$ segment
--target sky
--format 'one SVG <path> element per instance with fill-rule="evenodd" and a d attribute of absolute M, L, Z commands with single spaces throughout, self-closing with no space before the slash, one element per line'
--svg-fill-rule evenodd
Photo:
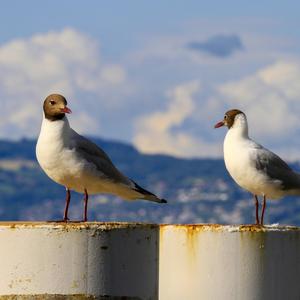
<path fill-rule="evenodd" d="M 136 0 L 110 1 L 32 1 L 3 0 L 0 12 L 0 102 L 2 109 L 0 121 L 0 139 L 37 138 L 42 118 L 42 102 L 49 93 L 59 93 L 65 96 L 73 113 L 69 118 L 73 128 L 83 134 L 131 143 L 144 153 L 162 153 L 182 157 L 220 157 L 226 129 L 213 130 L 213 125 L 222 119 L 225 111 L 234 108 L 244 111 L 248 118 L 251 137 L 288 160 L 300 159 L 300 1 L 240 1 L 203 1 L 199 0 L 181 1 L 177 0 L 153 1 Z"/>

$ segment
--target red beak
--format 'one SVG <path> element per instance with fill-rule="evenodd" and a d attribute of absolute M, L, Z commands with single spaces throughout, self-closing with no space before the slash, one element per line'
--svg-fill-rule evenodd
<path fill-rule="evenodd" d="M 71 108 L 70 110 L 67 106 L 62 109 L 60 110 L 64 113 L 72 114 L 70 113 L 72 113 Z"/>
<path fill-rule="evenodd" d="M 215 124 L 214 128 L 219 128 L 225 125 L 224 121 L 220 121 L 222 122 L 217 122 L 219 123 Z"/>

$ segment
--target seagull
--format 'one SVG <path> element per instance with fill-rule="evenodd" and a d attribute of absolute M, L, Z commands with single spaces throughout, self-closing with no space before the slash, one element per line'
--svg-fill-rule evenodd
<path fill-rule="evenodd" d="M 136 183 L 121 173 L 114 165 L 106 153 L 98 146 L 86 138 L 80 135 L 70 127 L 66 114 L 73 113 L 67 105 L 65 97 L 59 94 L 51 94 L 45 100 L 43 106 L 44 116 L 39 136 L 36 147 L 36 157 L 41 167 L 44 171 L 52 180 L 66 188 L 66 196 L 63 223 L 68 221 L 68 212 L 71 196 L 71 190 L 84 194 L 84 208 L 83 221 L 87 222 L 87 216 L 88 198 L 90 194 L 105 193 L 112 194 L 128 200 L 142 199 L 160 203 L 168 203 L 165 199 L 160 198 L 141 187 Z"/>
<path fill-rule="evenodd" d="M 277 199 L 289 195 L 300 195 L 300 174 L 296 173 L 278 156 L 253 140 L 248 135 L 248 125 L 246 115 L 241 111 L 237 109 L 233 109 L 226 112 L 223 120 L 215 125 L 215 129 L 227 125 L 228 131 L 224 140 L 224 159 L 227 170 L 236 183 L 244 189 L 252 193 L 254 197 L 256 212 L 256 225 L 263 225 L 266 206 L 266 199 Z M 263 197 L 263 203 L 260 221 L 258 214 L 259 207 L 258 196 Z"/>

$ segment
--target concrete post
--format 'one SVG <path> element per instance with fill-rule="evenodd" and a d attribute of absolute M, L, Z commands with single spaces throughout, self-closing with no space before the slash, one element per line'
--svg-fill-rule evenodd
<path fill-rule="evenodd" d="M 198 300 L 289 300 L 300 299 L 300 229 L 293 227 L 274 227 L 203 225 L 158 225 L 115 223 L 71 223 L 67 224 L 49 223 L 0 223 L 0 299 L 26 300 L 30 299 L 69 299 L 76 300 L 89 299 Z"/>
<path fill-rule="evenodd" d="M 160 227 L 160 283 L 159 300 L 183 300 L 280 300 L 295 300 L 300 299 L 300 229 L 293 227 L 274 227 L 202 225 L 169 225 Z"/>
<path fill-rule="evenodd" d="M 150 299 L 158 299 L 158 226 L 152 225 L 111 223 L 107 224 L 95 223 L 70 223 L 66 224 L 48 223 L 0 223 L 0 299 Z"/>

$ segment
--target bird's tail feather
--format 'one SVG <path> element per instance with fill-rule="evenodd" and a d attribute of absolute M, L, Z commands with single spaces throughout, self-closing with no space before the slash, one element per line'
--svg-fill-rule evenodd
<path fill-rule="evenodd" d="M 158 197 L 154 194 L 146 190 L 133 181 L 134 187 L 133 189 L 137 192 L 143 196 L 140 198 L 147 200 L 159 203 L 167 203 L 167 201 Z"/>

